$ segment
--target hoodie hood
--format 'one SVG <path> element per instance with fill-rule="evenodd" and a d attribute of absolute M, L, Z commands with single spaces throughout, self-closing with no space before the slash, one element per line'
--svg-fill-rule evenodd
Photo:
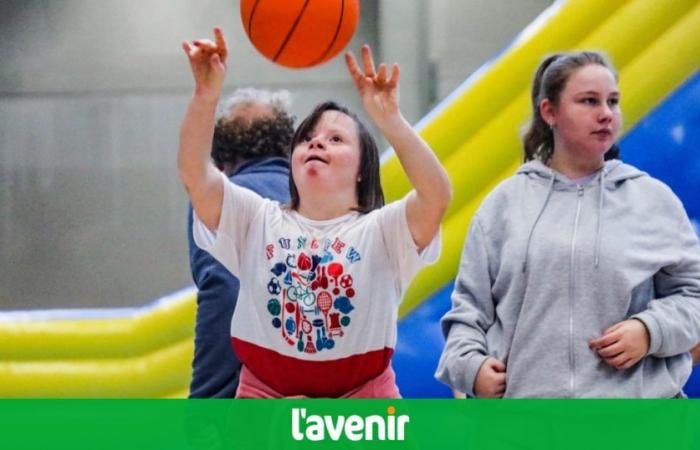
<path fill-rule="evenodd" d="M 555 189 L 559 190 L 576 189 L 576 183 L 564 175 L 550 168 L 537 159 L 521 165 L 515 174 L 520 175 L 525 175 L 532 179 L 540 179 L 547 184 L 553 180 Z M 621 182 L 647 175 L 648 174 L 617 159 L 606 161 L 596 178 L 601 177 L 604 181 L 606 189 L 614 189 Z"/>
<path fill-rule="evenodd" d="M 581 188 L 576 182 L 547 166 L 537 159 L 523 164 L 515 174 L 519 176 L 526 176 L 534 180 L 540 180 L 548 185 L 547 193 L 537 216 L 529 231 L 526 247 L 525 257 L 521 271 L 526 272 L 531 240 L 536 227 L 550 200 L 552 192 L 556 190 L 575 190 Z M 620 160 L 608 160 L 590 183 L 599 182 L 599 193 L 597 227 L 595 239 L 594 268 L 599 266 L 600 238 L 603 227 L 602 212 L 605 202 L 605 191 L 614 189 L 626 180 L 648 175 L 633 166 L 622 163 Z"/>

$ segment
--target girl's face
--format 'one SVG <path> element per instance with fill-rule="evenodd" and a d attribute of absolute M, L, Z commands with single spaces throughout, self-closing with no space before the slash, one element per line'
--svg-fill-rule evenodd
<path fill-rule="evenodd" d="M 324 112 L 309 135 L 303 137 L 302 141 L 294 147 L 291 160 L 293 177 L 300 194 L 308 189 L 329 190 L 336 192 L 340 190 L 355 193 L 360 163 L 360 149 L 358 133 L 358 126 L 352 118 L 339 111 L 330 110 Z"/>
<path fill-rule="evenodd" d="M 550 124 L 554 125 L 555 151 L 568 151 L 593 158 L 602 158 L 605 153 L 616 141 L 621 124 L 621 113 L 619 105 L 620 95 L 614 75 L 606 67 L 596 64 L 589 64 L 577 70 L 571 74 L 560 96 L 559 105 L 553 105 L 546 100 L 540 105 L 543 118 Z"/>

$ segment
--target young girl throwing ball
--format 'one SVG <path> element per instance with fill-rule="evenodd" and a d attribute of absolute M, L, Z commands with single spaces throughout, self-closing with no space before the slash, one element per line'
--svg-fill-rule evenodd
<path fill-rule="evenodd" d="M 194 74 L 195 90 L 182 125 L 178 161 L 179 173 L 196 212 L 194 234 L 198 245 L 216 257 L 242 281 L 231 329 L 232 344 L 243 365 L 237 397 L 400 397 L 390 362 L 396 340 L 397 311 L 402 295 L 415 273 L 439 254 L 439 224 L 452 196 L 448 177 L 427 145 L 401 115 L 398 102 L 399 68 L 395 64 L 390 71 L 384 63 L 375 68 L 369 47 L 362 47 L 362 69 L 352 54 L 346 56 L 347 66 L 367 114 L 393 147 L 414 188 L 405 198 L 385 206 L 379 179 L 378 151 L 374 139 L 356 115 L 334 102 L 321 103 L 300 125 L 293 138 L 291 158 L 291 205 L 281 205 L 229 183 L 209 161 L 216 105 L 226 73 L 227 47 L 221 29 L 214 29 L 215 41 L 201 40 L 182 44 Z"/>

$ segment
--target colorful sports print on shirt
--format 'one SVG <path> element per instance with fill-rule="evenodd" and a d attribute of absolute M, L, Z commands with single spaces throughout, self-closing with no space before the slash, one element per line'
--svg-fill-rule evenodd
<path fill-rule="evenodd" d="M 332 240 L 325 238 L 321 240 L 300 236 L 295 239 L 281 238 L 276 242 L 267 245 L 265 251 L 267 259 L 272 262 L 270 272 L 270 279 L 267 285 L 267 309 L 271 316 L 271 326 L 280 330 L 280 338 L 300 352 L 311 354 L 334 348 L 352 322 L 353 301 L 356 301 L 352 275 L 348 271 L 349 266 L 362 260 L 358 251 L 338 238 Z"/>
<path fill-rule="evenodd" d="M 440 244 L 438 236 L 420 255 L 416 250 L 406 219 L 406 200 L 402 199 L 366 214 L 355 212 L 330 220 L 311 220 L 284 206 L 264 199 L 231 183 L 225 183 L 221 217 L 218 230 L 212 233 L 195 217 L 193 233 L 197 244 L 218 259 L 241 280 L 240 294 L 231 325 L 231 342 L 238 358 L 254 376 L 282 396 L 338 397 L 380 375 L 388 367 L 396 341 L 396 323 L 400 299 L 413 276 L 427 262 L 434 261 L 439 254 Z"/>

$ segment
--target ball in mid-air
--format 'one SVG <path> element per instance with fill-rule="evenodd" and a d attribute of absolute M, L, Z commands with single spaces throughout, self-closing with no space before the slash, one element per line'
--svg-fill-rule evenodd
<path fill-rule="evenodd" d="M 270 60 L 283 66 L 294 68 L 302 68 L 316 66 L 329 60 L 338 54 L 348 43 L 354 34 L 359 18 L 359 0 L 241 0 L 240 5 L 241 18 L 247 35 L 257 50 Z"/>

